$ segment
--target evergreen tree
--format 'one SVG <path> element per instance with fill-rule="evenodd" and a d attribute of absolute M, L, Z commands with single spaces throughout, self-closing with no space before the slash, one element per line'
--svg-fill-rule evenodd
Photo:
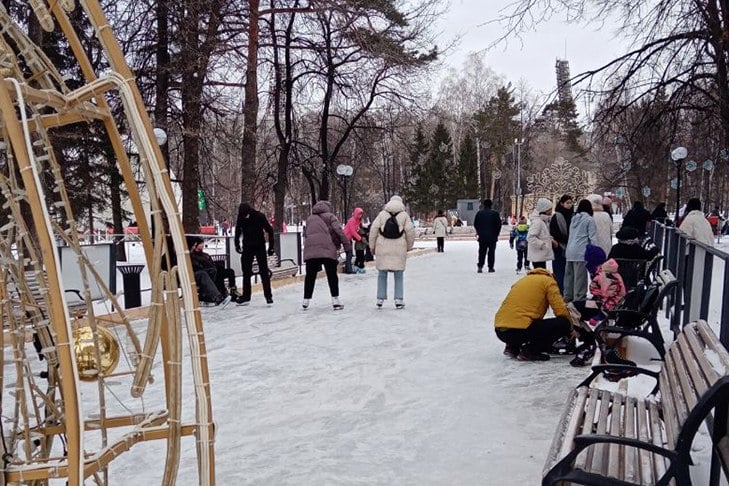
<path fill-rule="evenodd" d="M 434 131 L 425 164 L 429 182 L 428 190 L 430 205 L 429 209 L 434 210 L 440 208 L 445 208 L 455 206 L 455 201 L 454 196 L 455 192 L 452 186 L 452 179 L 455 179 L 455 166 L 452 156 L 453 150 L 451 136 L 443 123 L 439 122 Z"/>
<path fill-rule="evenodd" d="M 421 125 L 418 125 L 411 145 L 409 150 L 410 172 L 411 176 L 407 184 L 405 191 L 406 199 L 414 211 L 427 211 L 430 204 L 428 197 L 428 188 L 430 184 L 425 164 L 428 142 L 426 138 Z"/>
<path fill-rule="evenodd" d="M 470 133 L 467 133 L 462 143 L 459 154 L 457 173 L 457 179 L 454 184 L 457 194 L 457 198 L 478 198 L 478 172 L 476 147 L 475 142 Z"/>

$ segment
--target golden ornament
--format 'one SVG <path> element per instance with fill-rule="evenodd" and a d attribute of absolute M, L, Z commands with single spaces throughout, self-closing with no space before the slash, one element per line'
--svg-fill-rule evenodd
<path fill-rule="evenodd" d="M 79 378 L 84 381 L 93 381 L 97 379 L 98 372 L 106 376 L 113 372 L 118 363 L 120 354 L 120 347 L 114 335 L 109 331 L 102 327 L 97 327 L 98 344 L 99 354 L 101 361 L 101 367 L 97 363 L 94 342 L 94 335 L 92 329 L 88 326 L 76 328 L 73 332 L 73 342 L 78 368 Z"/>

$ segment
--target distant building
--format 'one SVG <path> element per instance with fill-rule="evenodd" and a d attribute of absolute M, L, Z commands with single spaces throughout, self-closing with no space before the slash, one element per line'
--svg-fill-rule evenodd
<path fill-rule="evenodd" d="M 458 217 L 468 225 L 471 226 L 473 225 L 474 218 L 480 207 L 480 200 L 476 199 L 457 199 L 457 209 Z"/>

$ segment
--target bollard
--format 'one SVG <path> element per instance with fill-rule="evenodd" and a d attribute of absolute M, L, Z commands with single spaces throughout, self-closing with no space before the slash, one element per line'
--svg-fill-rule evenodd
<path fill-rule="evenodd" d="M 141 307 L 141 292 L 140 275 L 145 265 L 117 265 L 117 269 L 121 272 L 123 277 L 124 299 L 124 308 L 127 309 Z"/>

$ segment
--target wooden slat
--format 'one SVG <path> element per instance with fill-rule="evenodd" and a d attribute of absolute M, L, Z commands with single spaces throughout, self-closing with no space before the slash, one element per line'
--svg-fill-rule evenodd
<path fill-rule="evenodd" d="M 612 394 L 612 409 L 609 416 L 610 424 L 609 428 L 611 436 L 619 437 L 624 436 L 624 429 L 626 408 L 624 405 L 624 396 L 621 394 Z M 616 444 L 610 444 L 607 448 L 607 457 L 605 463 L 607 466 L 607 476 L 614 478 L 622 478 L 624 470 L 623 454 L 624 446 Z"/>
<path fill-rule="evenodd" d="M 666 355 L 666 360 L 660 376 L 665 379 L 661 386 L 661 404 L 664 409 L 672 411 L 672 414 L 666 414 L 666 427 L 674 444 L 680 430 L 680 424 L 684 423 L 688 415 L 685 403 L 677 397 L 676 392 L 680 390 L 680 386 L 678 380 L 676 367 L 680 362 L 677 363 L 675 356 L 679 352 L 674 345 Z"/>
<path fill-rule="evenodd" d="M 622 455 L 617 459 L 622 463 L 623 467 L 620 477 L 632 482 L 636 481 L 640 474 L 639 463 L 640 465 L 640 458 L 638 449 L 633 447 L 623 447 Z M 636 414 L 639 412 L 637 400 L 633 397 L 626 397 L 625 403 L 624 420 L 624 427 L 621 434 L 626 438 L 639 439 L 638 434 Z"/>
<path fill-rule="evenodd" d="M 652 400 L 648 400 L 648 411 L 651 439 L 651 443 L 660 447 L 667 447 L 663 437 L 661 416 L 657 403 Z M 653 481 L 646 484 L 654 484 L 665 472 L 667 468 L 664 457 L 658 454 L 652 453 L 651 454 L 653 461 L 653 468 L 654 477 Z M 665 409 L 663 414 L 665 417 Z M 673 448 L 672 444 L 669 448 Z"/>
<path fill-rule="evenodd" d="M 584 419 L 582 425 L 581 435 L 589 435 L 593 433 L 592 429 L 599 400 L 599 389 L 590 388 L 588 401 Z M 594 453 L 594 448 L 588 448 L 586 452 L 578 456 L 575 462 L 575 468 L 580 469 L 587 470 L 592 461 L 592 457 Z"/>
<path fill-rule="evenodd" d="M 678 416 L 674 404 L 669 395 L 671 388 L 667 374 L 662 370 L 659 376 L 659 382 L 662 400 L 661 407 L 663 409 L 665 417 L 665 426 L 670 445 L 673 446 L 677 437 L 678 431 Z M 664 369 L 668 366 L 669 358 L 669 353 L 666 353 L 666 362 L 664 365 Z M 666 390 L 665 394 L 663 390 Z"/>
<path fill-rule="evenodd" d="M 675 345 L 679 346 L 684 357 L 685 370 L 688 374 L 688 379 L 690 380 L 694 396 L 694 403 L 692 403 L 690 408 L 692 408 L 699 397 L 705 393 L 717 381 L 718 377 L 716 372 L 705 373 L 705 367 L 701 364 L 709 364 L 706 356 L 704 352 L 704 344 L 699 342 L 698 337 L 692 330 L 686 337 L 687 339 L 677 341 Z"/>
<path fill-rule="evenodd" d="M 703 381 L 706 383 L 707 387 L 713 385 L 720 377 L 709 360 L 707 359 L 706 354 L 707 349 L 710 349 L 710 344 L 706 342 L 704 336 L 699 332 L 697 328 L 692 327 L 689 335 L 687 335 L 687 344 L 690 348 L 692 353 L 695 357 L 696 361 L 697 371 L 701 373 L 703 377 Z M 702 393 L 706 390 L 701 390 L 700 393 Z"/>
<path fill-rule="evenodd" d="M 600 389 L 600 404 L 595 433 L 599 435 L 606 434 L 608 430 L 608 418 L 611 408 L 611 393 Z M 588 463 L 589 470 L 603 476 L 607 475 L 608 457 L 608 444 L 598 444 L 593 446 L 594 452 L 592 459 L 592 464 Z"/>
<path fill-rule="evenodd" d="M 651 431 L 650 418 L 646 401 L 641 400 L 638 403 L 637 415 L 636 413 L 638 438 L 641 442 L 648 443 L 652 442 L 650 431 Z M 653 473 L 653 461 L 651 452 L 643 450 L 638 450 L 639 459 L 638 463 L 640 484 L 651 484 L 654 482 Z"/>
<path fill-rule="evenodd" d="M 546 472 L 560 459 L 569 453 L 574 447 L 574 438 L 577 434 L 584 418 L 583 412 L 587 398 L 589 389 L 586 387 L 580 387 L 572 392 L 567 402 L 567 405 L 558 425 L 557 431 L 554 437 L 546 465 Z"/>
<path fill-rule="evenodd" d="M 680 423 L 684 422 L 690 412 L 695 406 L 698 400 L 696 394 L 688 369 L 693 366 L 690 350 L 684 346 L 685 340 L 676 341 L 672 347 L 676 349 L 676 353 L 681 359 L 675 363 L 673 370 L 678 381 L 679 389 L 670 391 L 677 405 L 684 408 L 686 415 L 681 418 Z"/>

